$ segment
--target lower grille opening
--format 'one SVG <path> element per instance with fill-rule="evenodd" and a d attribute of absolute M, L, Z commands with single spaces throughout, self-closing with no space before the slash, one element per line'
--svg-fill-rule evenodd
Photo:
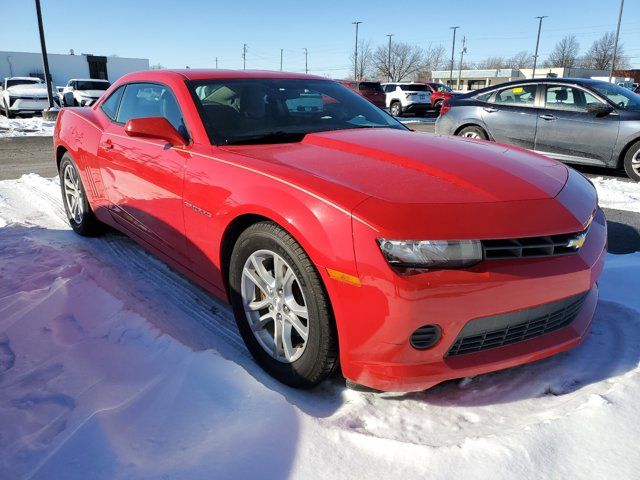
<path fill-rule="evenodd" d="M 567 326 L 575 319 L 581 310 L 588 293 L 586 292 L 572 297 L 533 308 L 500 315 L 473 320 L 466 324 L 445 356 L 453 356 L 478 352 L 523 341 L 554 331 Z"/>

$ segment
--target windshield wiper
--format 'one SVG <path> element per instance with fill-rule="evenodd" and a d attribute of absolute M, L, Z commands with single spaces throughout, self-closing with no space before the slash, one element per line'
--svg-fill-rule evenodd
<path fill-rule="evenodd" d="M 302 141 L 306 134 L 305 132 L 294 132 L 276 131 L 263 134 L 252 135 L 232 138 L 227 140 L 226 144 L 229 145 L 256 144 L 266 144 L 281 143 L 298 142 Z"/>

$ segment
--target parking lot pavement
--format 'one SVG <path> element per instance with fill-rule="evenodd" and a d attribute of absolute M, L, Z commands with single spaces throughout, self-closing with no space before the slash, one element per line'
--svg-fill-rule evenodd
<path fill-rule="evenodd" d="M 44 177 L 55 177 L 57 173 L 53 157 L 51 137 L 15 137 L 13 138 L 0 138 L 0 180 L 20 178 L 23 174 L 35 173 Z M 605 209 L 609 230 L 609 248 L 612 253 L 631 253 L 640 250 L 640 214 L 621 210 Z M 607 169 L 595 167 L 579 167 L 580 171 L 589 177 L 609 177 L 624 181 L 629 181 L 623 173 Z M 409 123 L 409 127 L 419 132 L 434 133 L 434 123 L 420 122 L 418 123 Z"/>

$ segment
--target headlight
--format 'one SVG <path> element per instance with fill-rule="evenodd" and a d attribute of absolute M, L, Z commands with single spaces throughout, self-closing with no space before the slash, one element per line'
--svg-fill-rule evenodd
<path fill-rule="evenodd" d="M 434 269 L 447 269 L 468 267 L 481 261 L 483 257 L 481 242 L 477 240 L 464 240 L 456 241 L 438 240 L 434 241 L 394 240 L 379 238 L 378 243 L 385 258 L 391 266 L 405 268 Z"/>

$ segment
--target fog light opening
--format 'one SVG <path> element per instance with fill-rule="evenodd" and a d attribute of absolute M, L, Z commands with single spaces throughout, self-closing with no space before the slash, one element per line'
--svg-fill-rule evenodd
<path fill-rule="evenodd" d="M 431 348 L 438 342 L 441 337 L 441 330 L 439 326 L 431 324 L 427 324 L 420 327 L 414 331 L 409 340 L 412 347 L 419 350 L 423 350 Z"/>

